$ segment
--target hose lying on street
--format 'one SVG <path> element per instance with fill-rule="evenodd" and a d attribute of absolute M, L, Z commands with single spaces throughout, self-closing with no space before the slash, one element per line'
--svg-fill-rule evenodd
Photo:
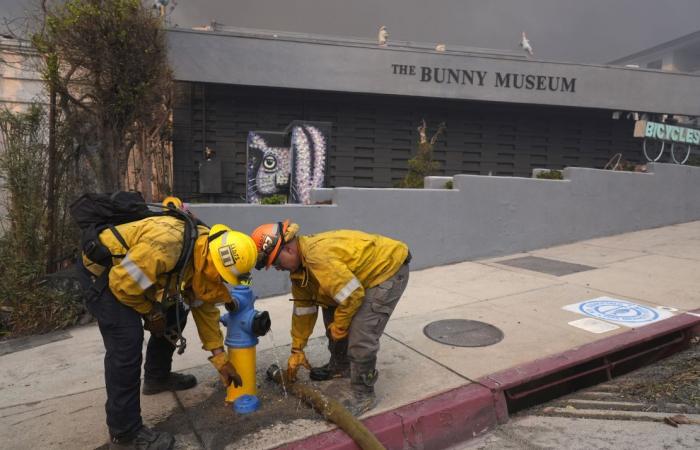
<path fill-rule="evenodd" d="M 335 424 L 350 436 L 361 449 L 366 450 L 385 450 L 385 448 L 371 432 L 345 408 L 337 401 L 312 388 L 311 386 L 300 383 L 289 383 L 285 371 L 281 370 L 277 365 L 273 364 L 267 370 L 267 377 L 272 380 L 285 386 L 286 390 L 307 403 L 319 412 L 327 420 Z"/>

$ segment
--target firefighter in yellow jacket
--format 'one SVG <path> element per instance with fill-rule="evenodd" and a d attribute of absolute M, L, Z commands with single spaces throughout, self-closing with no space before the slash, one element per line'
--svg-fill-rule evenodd
<path fill-rule="evenodd" d="M 298 369 L 302 366 L 310 370 L 310 377 L 316 381 L 350 376 L 351 396 L 342 402 L 356 417 L 376 405 L 374 386 L 377 379 L 376 361 L 381 335 L 408 282 L 410 253 L 406 244 L 383 236 L 351 230 L 339 230 L 310 235 L 297 235 L 299 225 L 287 221 L 261 225 L 251 234 L 258 250 L 257 269 L 273 267 L 290 272 L 294 305 L 292 319 L 292 348 L 287 370 L 290 380 L 295 380 Z M 321 306 L 331 357 L 325 366 L 312 368 L 306 358 L 304 350 L 315 324 Z"/>
<path fill-rule="evenodd" d="M 170 372 L 175 343 L 167 337 L 177 325 L 176 318 L 180 318 L 180 329 L 185 325 L 187 314 L 191 311 L 204 350 L 210 351 L 212 355 L 209 359 L 218 371 L 224 384 L 242 385 L 241 378 L 227 358 L 219 325 L 219 313 L 216 303 L 231 302 L 231 297 L 224 283 L 237 284 L 240 276 L 249 272 L 255 264 L 257 256 L 255 245 L 249 236 L 222 225 L 214 225 L 211 230 L 199 224 L 191 257 L 185 263 L 180 292 L 184 294 L 185 302 L 176 302 L 176 274 L 171 274 L 183 250 L 186 222 L 173 216 L 155 216 L 106 229 L 99 234 L 99 240 L 112 254 L 111 267 L 106 268 L 82 256 L 82 282 L 86 289 L 86 304 L 90 312 L 96 317 L 106 350 L 105 359 L 105 378 L 107 393 L 106 412 L 111 441 L 110 448 L 169 449 L 174 445 L 174 438 L 168 433 L 158 433 L 143 425 L 140 413 L 140 381 L 144 328 L 152 334 L 147 345 L 143 394 L 150 395 L 165 391 L 188 389 L 197 384 L 195 376 Z"/>

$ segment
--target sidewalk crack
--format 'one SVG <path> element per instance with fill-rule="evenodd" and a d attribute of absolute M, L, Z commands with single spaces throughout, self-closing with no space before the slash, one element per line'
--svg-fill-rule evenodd
<path fill-rule="evenodd" d="M 385 332 L 383 334 L 398 343 L 429 360 L 459 377 L 469 382 L 483 387 L 489 390 L 491 390 L 489 387 L 476 380 L 467 377 L 428 355 L 405 343 Z"/>
<path fill-rule="evenodd" d="M 30 417 L 26 419 L 24 419 L 12 424 L 12 426 L 14 426 L 24 422 L 38 418 L 52 413 L 56 412 L 56 410 L 52 410 L 45 413 L 35 416 Z"/>

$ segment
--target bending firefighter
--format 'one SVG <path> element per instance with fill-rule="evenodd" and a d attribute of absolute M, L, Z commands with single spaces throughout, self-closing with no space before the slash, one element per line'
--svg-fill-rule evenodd
<path fill-rule="evenodd" d="M 241 276 L 248 273 L 256 263 L 257 251 L 250 237 L 222 225 L 215 225 L 210 229 L 200 224 L 188 232 L 186 221 L 174 215 L 155 215 L 143 219 L 108 227 L 99 233 L 99 244 L 109 250 L 108 258 L 97 262 L 89 259 L 85 247 L 82 259 L 82 282 L 86 289 L 86 303 L 90 312 L 96 317 L 106 350 L 104 363 L 107 395 L 106 413 L 112 448 L 171 449 L 175 440 L 169 433 L 153 431 L 143 425 L 140 410 L 140 383 L 144 329 L 150 331 L 145 360 L 143 395 L 150 395 L 165 391 L 189 389 L 197 384 L 195 376 L 171 372 L 172 357 L 181 328 L 185 326 L 187 315 L 191 311 L 204 350 L 212 352 L 209 359 L 218 371 L 224 384 L 241 386 L 241 378 L 227 358 L 219 325 L 219 311 L 215 303 L 231 302 L 230 294 L 224 283 L 238 284 Z M 186 259 L 182 258 L 188 235 L 193 243 Z M 181 266 L 181 276 L 174 276 L 175 266 Z"/>
<path fill-rule="evenodd" d="M 290 272 L 294 305 L 292 319 L 292 353 L 288 361 L 288 376 L 293 382 L 300 366 L 310 369 L 310 379 L 324 380 L 350 376 L 351 395 L 343 401 L 344 406 L 357 416 L 374 407 L 376 403 L 374 388 L 378 375 L 376 364 L 380 338 L 387 323 L 408 282 L 410 253 L 406 244 L 383 236 L 350 230 L 339 230 L 304 236 L 297 234 L 299 227 L 296 223 L 283 222 L 260 225 L 251 235 L 259 251 L 257 269 L 273 267 Z M 326 365 L 312 369 L 303 351 L 313 330 L 318 313 L 321 306 L 331 357 Z"/>

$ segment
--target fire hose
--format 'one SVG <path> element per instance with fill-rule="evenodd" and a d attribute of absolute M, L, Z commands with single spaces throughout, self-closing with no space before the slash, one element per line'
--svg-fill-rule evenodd
<path fill-rule="evenodd" d="M 311 406 L 322 415 L 327 420 L 335 424 L 352 438 L 359 447 L 364 450 L 386 450 L 379 440 L 356 418 L 345 408 L 337 401 L 312 388 L 311 386 L 300 383 L 290 383 L 287 378 L 285 371 L 281 370 L 277 365 L 273 364 L 267 369 L 267 377 L 279 384 L 286 386 L 287 391 L 304 401 Z"/>

